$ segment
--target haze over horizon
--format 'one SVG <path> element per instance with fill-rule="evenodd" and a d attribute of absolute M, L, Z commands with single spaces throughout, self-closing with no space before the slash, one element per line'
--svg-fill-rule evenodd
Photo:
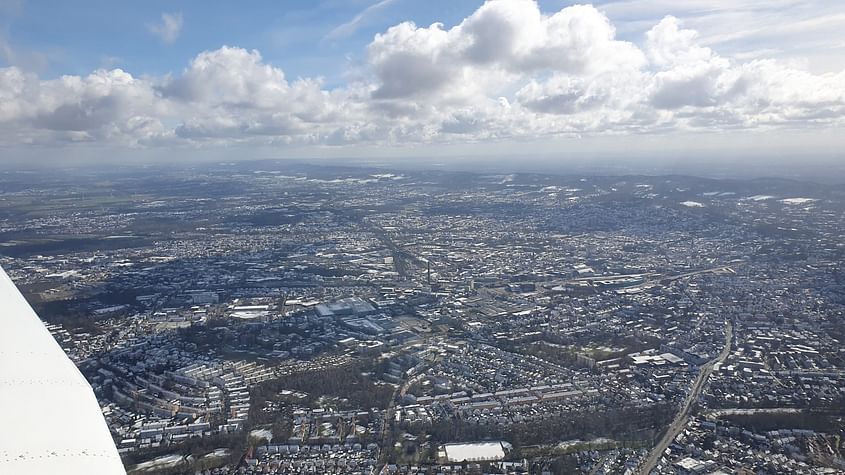
<path fill-rule="evenodd" d="M 4 165 L 46 165 L 280 158 L 405 159 L 470 157 L 473 164 L 486 156 L 494 166 L 520 161 L 581 163 L 626 159 L 624 166 L 657 162 L 690 169 L 748 161 L 755 169 L 768 161 L 800 170 L 813 163 L 838 165 L 845 142 L 845 44 L 838 33 L 845 24 L 845 6 L 833 1 L 708 1 L 668 2 L 661 0 L 598 2 L 587 6 L 558 1 L 508 0 L 416 3 L 403 0 L 337 2 L 333 0 L 290 6 L 263 2 L 241 12 L 237 6 L 155 2 L 126 6 L 95 2 L 75 4 L 5 0 L 0 3 L 0 139 Z M 843 173 L 836 167 L 817 174 Z"/>

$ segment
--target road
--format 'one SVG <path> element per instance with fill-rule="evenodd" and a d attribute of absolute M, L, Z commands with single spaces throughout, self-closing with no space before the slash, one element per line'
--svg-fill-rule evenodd
<path fill-rule="evenodd" d="M 737 264 L 735 263 L 730 264 L 732 265 L 728 265 L 710 268 L 697 271 L 693 271 L 673 276 L 664 277 L 664 278 L 659 280 L 676 280 L 692 276 L 708 273 L 715 272 L 732 271 L 731 266 L 735 266 Z"/>
<path fill-rule="evenodd" d="M 640 465 L 636 473 L 640 475 L 647 475 L 654 469 L 668 447 L 687 424 L 692 407 L 699 395 L 711 373 L 715 364 L 723 362 L 730 353 L 732 340 L 733 329 L 730 322 L 726 322 L 725 339 L 725 345 L 721 353 L 714 359 L 702 366 L 683 405 L 664 435 L 657 444 L 653 447 L 645 461 Z"/>
<path fill-rule="evenodd" d="M 426 262 L 409 251 L 404 249 L 393 241 L 384 229 L 377 225 L 372 223 L 367 223 L 368 227 L 375 235 L 388 249 L 391 253 L 394 260 L 394 268 L 399 275 L 404 278 L 411 278 L 409 266 L 409 262 L 425 268 Z"/>
<path fill-rule="evenodd" d="M 635 284 L 623 286 L 619 288 L 625 288 L 642 286 L 648 284 L 655 284 L 664 281 L 670 281 L 682 279 L 687 277 L 714 272 L 733 271 L 732 267 L 741 264 L 737 262 L 731 262 L 730 264 L 673 275 L 663 275 L 655 273 L 608 275 L 584 277 L 580 278 L 561 280 L 554 280 L 544 284 L 549 287 L 554 286 L 561 286 L 566 284 L 579 282 L 625 278 L 644 277 L 643 281 Z"/>
<path fill-rule="evenodd" d="M 384 417 L 381 422 L 380 433 L 381 444 L 378 461 L 381 467 L 376 473 L 385 473 L 386 468 L 389 455 L 393 449 L 393 442 L 390 436 L 392 431 L 390 431 L 395 415 L 395 407 L 398 400 L 405 395 L 412 385 L 424 379 L 425 374 L 418 374 L 403 382 L 400 386 L 397 386 L 392 395 Z"/>
<path fill-rule="evenodd" d="M 799 414 L 805 411 L 798 408 L 791 408 L 777 407 L 775 408 L 745 408 L 725 409 L 721 409 L 706 411 L 703 415 L 716 418 L 725 416 L 738 415 L 778 414 Z"/>

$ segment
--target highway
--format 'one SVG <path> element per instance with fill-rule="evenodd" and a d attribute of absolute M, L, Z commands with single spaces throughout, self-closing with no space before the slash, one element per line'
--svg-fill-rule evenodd
<path fill-rule="evenodd" d="M 654 469 L 668 447 L 686 425 L 692 408 L 711 373 L 715 364 L 723 362 L 729 354 L 731 349 L 733 330 L 731 323 L 726 321 L 725 340 L 725 345 L 719 356 L 702 366 L 683 405 L 664 435 L 657 444 L 653 447 L 645 461 L 641 464 L 636 472 L 639 475 L 647 475 Z"/>
<path fill-rule="evenodd" d="M 411 278 L 411 271 L 409 268 L 409 263 L 412 263 L 425 269 L 427 262 L 397 244 L 387 233 L 383 228 L 373 223 L 365 223 L 375 235 L 388 249 L 391 253 L 394 259 L 394 268 L 399 275 L 404 278 Z"/>

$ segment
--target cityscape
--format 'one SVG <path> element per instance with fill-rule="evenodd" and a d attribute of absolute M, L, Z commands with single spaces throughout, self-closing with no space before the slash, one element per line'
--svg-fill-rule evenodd
<path fill-rule="evenodd" d="M 843 271 L 845 188 L 782 179 L 722 180 L 675 176 L 581 176 L 374 169 L 261 161 L 169 168 L 5 172 L 0 179 L 2 265 L 91 384 L 128 473 L 841 473 L 845 428 L 845 275 Z"/>
<path fill-rule="evenodd" d="M 340 0 L 226 2 L 194 0 L 101 1 L 0 0 L 0 475 L 845 475 L 845 2 L 837 0 Z"/>

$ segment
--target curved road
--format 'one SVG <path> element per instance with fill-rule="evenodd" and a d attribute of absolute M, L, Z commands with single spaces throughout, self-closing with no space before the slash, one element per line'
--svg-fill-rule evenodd
<path fill-rule="evenodd" d="M 721 353 L 714 359 L 702 366 L 689 394 L 680 410 L 662 438 L 652 449 L 647 457 L 636 472 L 639 475 L 647 475 L 654 469 L 668 447 L 687 424 L 693 403 L 697 400 L 699 395 L 711 373 L 715 364 L 724 362 L 731 350 L 732 336 L 732 326 L 730 322 L 726 322 L 725 339 L 725 345 Z"/>

